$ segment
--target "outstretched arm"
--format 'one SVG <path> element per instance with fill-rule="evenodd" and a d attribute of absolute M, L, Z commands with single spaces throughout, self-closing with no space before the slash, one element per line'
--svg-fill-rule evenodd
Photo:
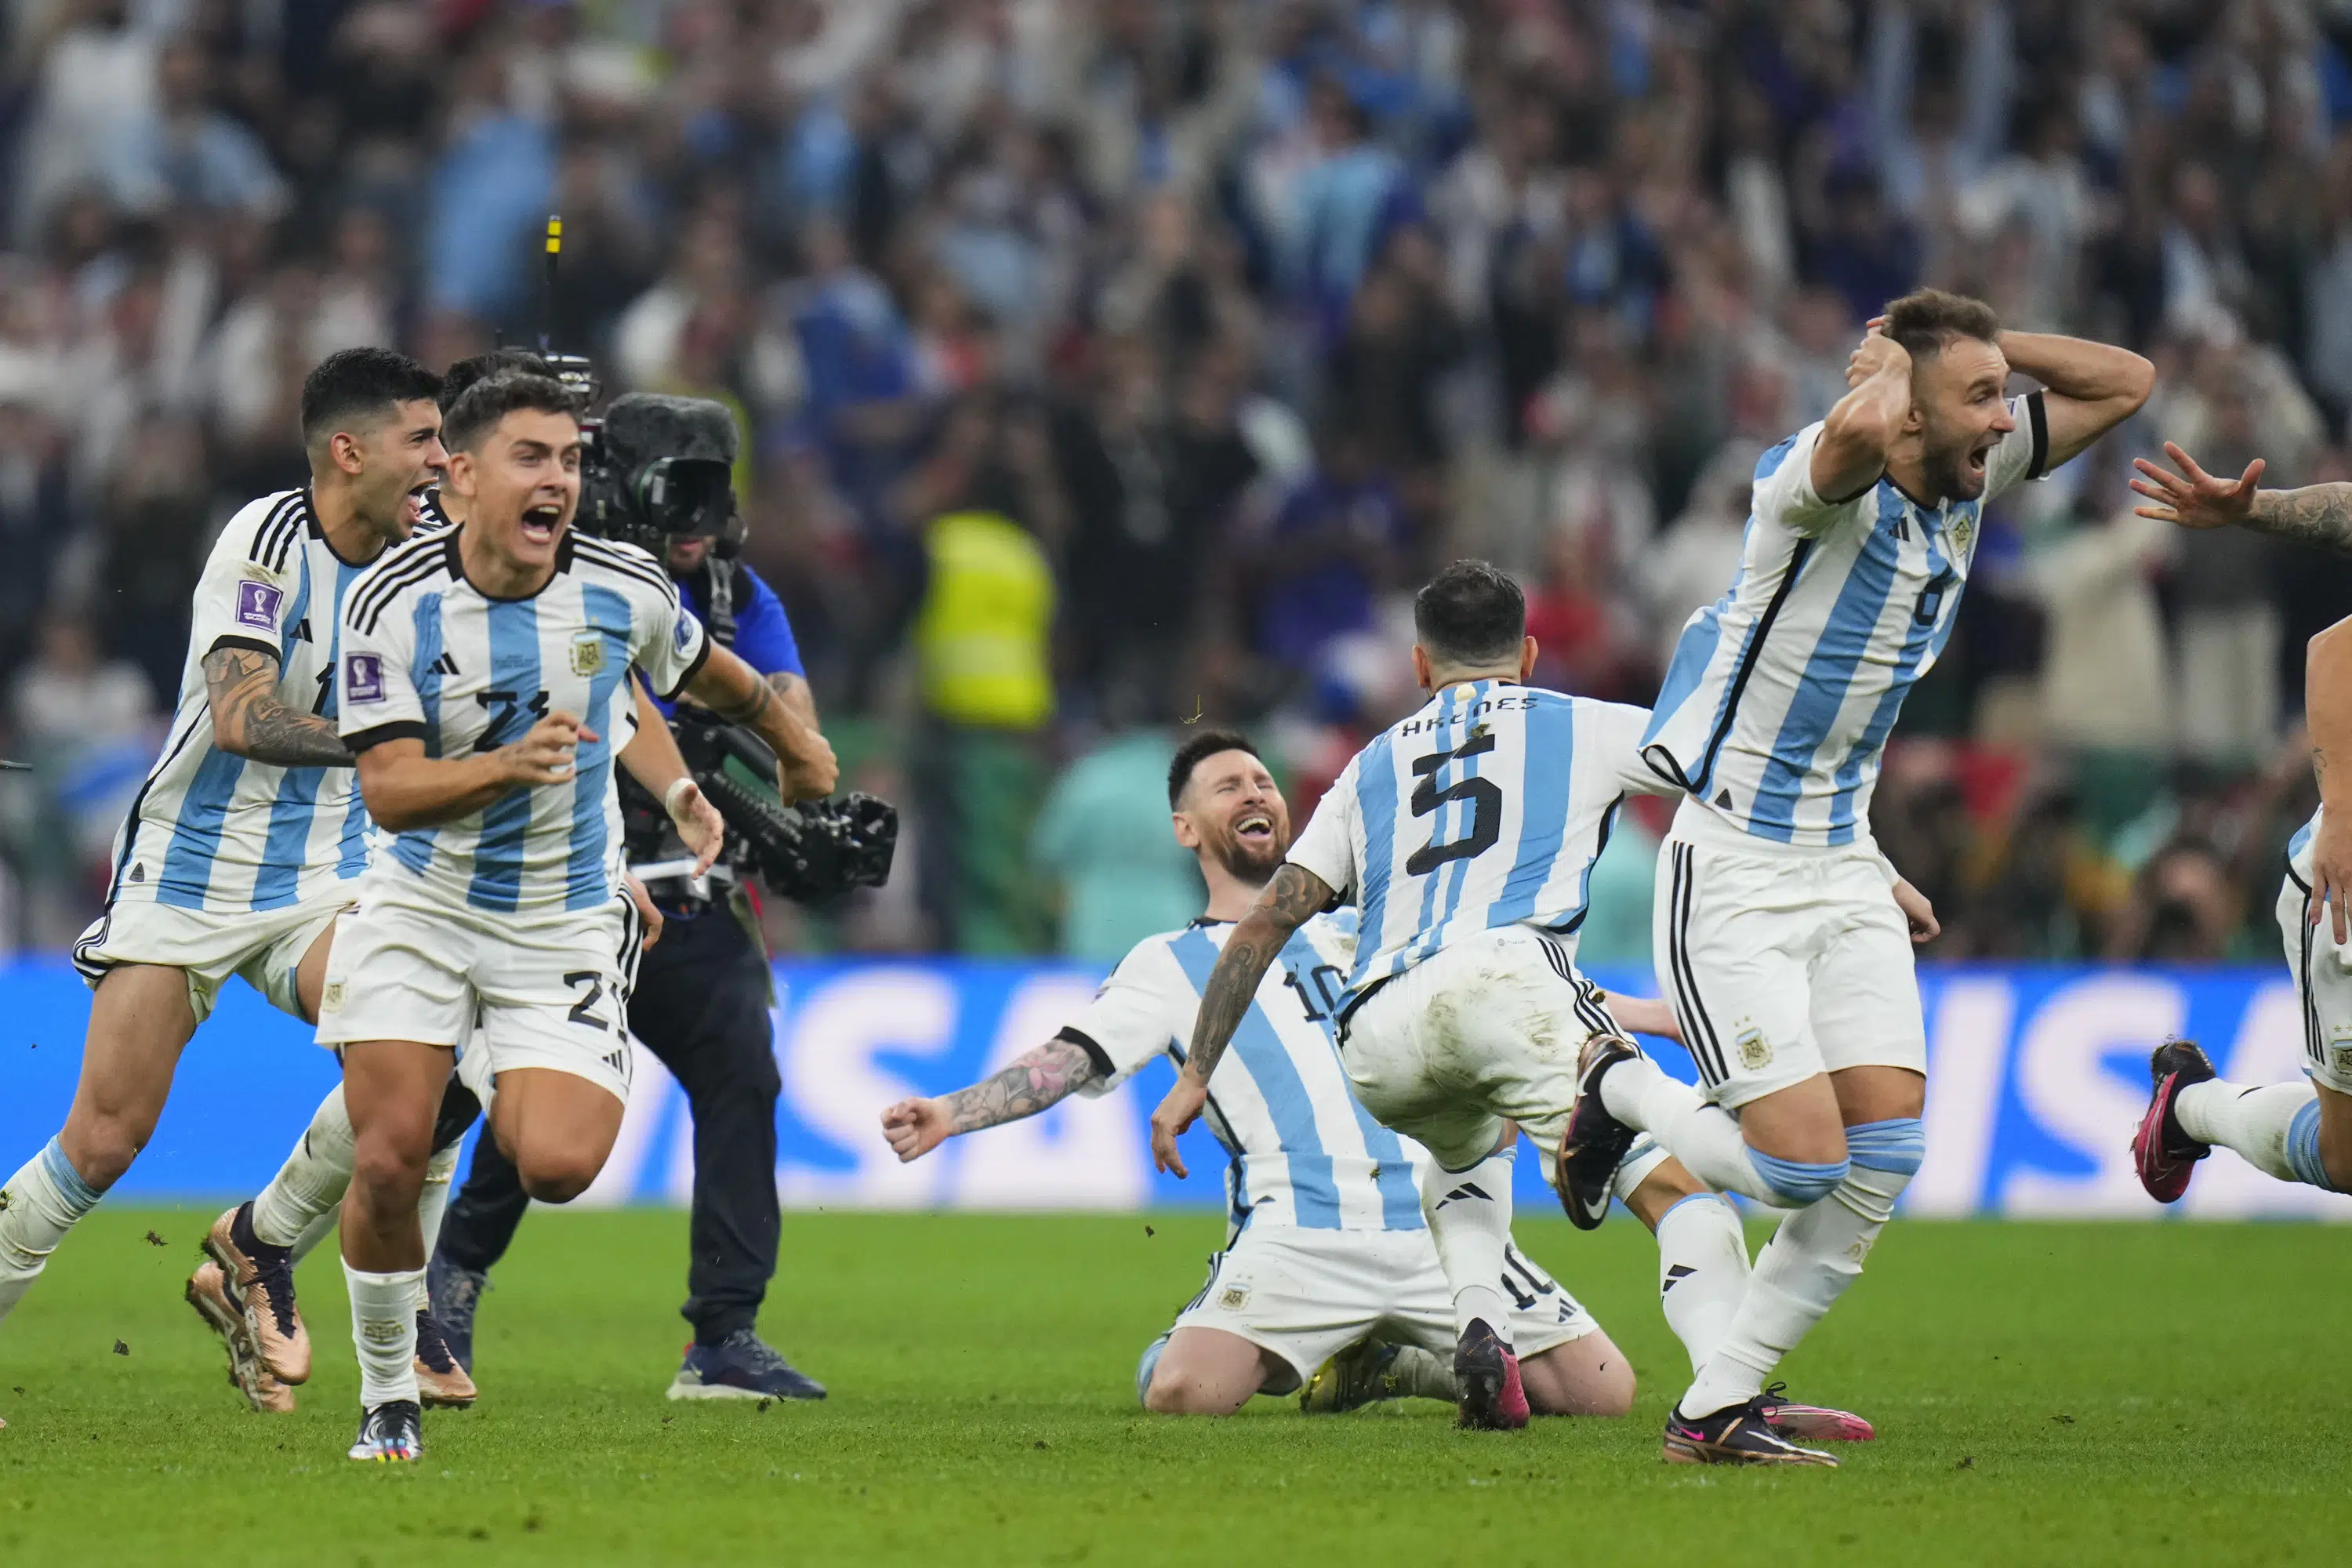
<path fill-rule="evenodd" d="M 2142 406 L 2154 387 L 2155 369 L 2150 362 L 2128 349 L 2068 336 L 2003 331 L 1998 343 L 2011 370 L 2041 381 L 2045 390 L 2042 403 L 2048 428 L 2044 472 L 2070 459 Z"/>
<path fill-rule="evenodd" d="M 351 766 L 353 759 L 331 720 L 289 709 L 277 695 L 281 668 L 278 659 L 253 647 L 233 644 L 217 647 L 202 660 L 215 742 L 224 751 L 260 763 L 284 766 Z"/>
<path fill-rule="evenodd" d="M 2256 458 L 2237 479 L 2210 476 L 2179 445 L 2167 441 L 2164 449 L 2178 473 L 2143 458 L 2134 460 L 2138 476 L 2130 481 L 2131 489 L 2156 504 L 2135 507 L 2136 514 L 2200 531 L 2233 525 L 2291 541 L 2352 554 L 2352 483 L 2326 483 L 2289 489 L 2257 489 L 2266 463 Z"/>
<path fill-rule="evenodd" d="M 637 783 L 661 802 L 682 842 L 697 856 L 696 876 L 708 871 L 724 845 L 724 822 L 716 806 L 707 800 L 691 776 L 665 718 L 635 672 L 628 677 L 635 705 L 636 731 L 617 759 Z"/>
<path fill-rule="evenodd" d="M 767 679 L 729 649 L 713 645 L 705 662 L 688 683 L 684 694 L 730 722 L 741 724 L 759 734 L 779 759 L 779 790 L 788 803 L 829 795 L 838 781 L 838 766 L 833 750 L 813 722 L 805 721 Z"/>
<path fill-rule="evenodd" d="M 901 1163 L 912 1162 L 931 1151 L 949 1137 L 1036 1115 L 1096 1079 L 1097 1072 L 1085 1048 L 1068 1039 L 1056 1038 L 1023 1054 L 987 1079 L 941 1097 L 911 1097 L 887 1108 L 881 1116 L 884 1135 Z"/>
<path fill-rule="evenodd" d="M 1285 863 L 1227 940 L 1203 989 L 1186 1062 L 1175 1084 L 1152 1117 L 1152 1142 L 1157 1167 L 1186 1175 L 1174 1140 L 1190 1127 L 1205 1103 L 1210 1079 L 1251 1004 L 1264 974 L 1300 924 L 1331 904 L 1334 890 L 1316 875 L 1293 863 Z"/>

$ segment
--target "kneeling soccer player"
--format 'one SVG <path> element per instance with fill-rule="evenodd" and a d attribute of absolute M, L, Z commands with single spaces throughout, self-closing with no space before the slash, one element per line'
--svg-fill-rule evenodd
<path fill-rule="evenodd" d="M 1200 1295 L 1143 1354 L 1137 1395 L 1152 1411 L 1225 1415 L 1256 1394 L 1303 1390 L 1302 1407 L 1329 1413 L 1402 1394 L 1456 1401 L 1454 1305 L 1423 1215 L 1417 1176 L 1426 1153 L 1373 1121 L 1354 1100 L 1338 1053 L 1332 1002 L 1351 960 L 1352 932 L 1339 918 L 1309 920 L 1289 941 L 1257 991 L 1211 1108 L 1211 1128 L 1227 1150 L 1231 1233 Z M 1101 1095 L 1189 1036 L 1201 986 L 1231 930 L 1282 862 L 1291 839 L 1286 804 L 1249 742 L 1212 731 L 1188 740 L 1171 767 L 1170 798 L 1177 840 L 1195 853 L 1210 895 L 1206 915 L 1184 930 L 1139 942 L 1078 1021 L 983 1083 L 942 1097 L 909 1099 L 883 1112 L 883 1131 L 902 1161 L 919 1157 L 950 1136 L 1035 1114 L 1074 1092 Z M 1749 1264 L 1736 1215 L 1646 1142 L 1628 1153 L 1615 1190 L 1659 1237 L 1664 1314 L 1696 1362 L 1711 1352 L 1744 1289 Z M 1527 1398 L 1538 1414 L 1622 1415 L 1635 1386 L 1631 1366 L 1586 1310 L 1541 1269 L 1507 1245 L 1497 1288 L 1509 1305 Z M 1563 973 L 1558 1004 L 1598 1027 L 1612 1027 L 1597 992 Z M 1672 1027 L 1661 1003 L 1619 1003 L 1633 1024 Z M 1865 1426 L 1842 1415 L 1787 1405 L 1788 1419 Z"/>
<path fill-rule="evenodd" d="M 485 379 L 457 398 L 445 421 L 448 488 L 465 503 L 463 523 L 390 552 L 351 590 L 341 618 L 340 721 L 370 815 L 390 838 L 371 863 L 327 969 L 319 1043 L 341 1047 L 354 1145 L 341 1234 L 362 1375 L 362 1419 L 352 1458 L 413 1460 L 422 1454 L 413 1306 L 426 1259 L 415 1211 L 453 1052 L 466 1047 L 460 1074 L 487 1105 L 491 1131 L 533 1198 L 564 1203 L 592 1184 L 619 1131 L 632 1058 L 622 1015 L 638 948 L 635 912 L 620 894 L 621 819 L 612 768 L 614 728 L 633 725 L 628 669 L 756 731 L 780 758 L 779 788 L 788 801 L 826 794 L 837 772 L 830 750 L 742 660 L 711 643 L 662 567 L 638 549 L 572 534 L 582 454 L 576 400 L 560 383 L 523 374 Z M 688 785 L 682 766 L 674 780 L 641 779 L 660 798 Z"/>

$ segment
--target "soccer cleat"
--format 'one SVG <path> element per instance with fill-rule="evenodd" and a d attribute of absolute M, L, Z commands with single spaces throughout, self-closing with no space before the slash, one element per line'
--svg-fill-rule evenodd
<path fill-rule="evenodd" d="M 261 1243 L 251 1229 L 251 1201 L 220 1215 L 204 1239 L 203 1249 L 222 1268 L 229 1296 L 241 1305 L 259 1361 L 278 1382 L 299 1385 L 310 1376 L 311 1357 L 309 1337 L 297 1309 L 293 1285 L 291 1248 Z"/>
<path fill-rule="evenodd" d="M 1400 1352 L 1397 1345 L 1367 1339 L 1340 1351 L 1316 1371 L 1300 1392 L 1298 1403 L 1303 1415 L 1337 1415 L 1355 1410 L 1369 1405 L 1406 1395 L 1393 1369 Z"/>
<path fill-rule="evenodd" d="M 442 1328 L 431 1313 L 420 1310 L 416 1315 L 416 1346 L 413 1362 L 422 1405 L 433 1407 L 463 1408 L 472 1405 L 478 1393 L 467 1370 L 457 1363 Z"/>
<path fill-rule="evenodd" d="M 437 1249 L 427 1264 L 426 1283 L 430 1311 L 457 1364 L 469 1374 L 473 1358 L 476 1312 L 481 1295 L 490 1288 L 488 1274 L 448 1262 Z"/>
<path fill-rule="evenodd" d="M 271 1374 L 255 1352 L 243 1310 L 227 1291 L 225 1273 L 218 1264 L 206 1258 L 184 1286 L 184 1298 L 223 1342 L 228 1358 L 228 1378 L 254 1410 L 268 1413 L 290 1413 L 297 1407 L 293 1391 Z"/>
<path fill-rule="evenodd" d="M 1597 1228 L 1607 1215 L 1616 1172 L 1635 1138 L 1635 1131 L 1609 1112 L 1600 1092 L 1601 1080 L 1610 1068 L 1638 1056 L 1636 1048 L 1619 1037 L 1597 1034 L 1589 1037 L 1580 1056 L 1577 1098 L 1559 1152 L 1555 1184 L 1562 1205 L 1575 1226 L 1587 1230 Z"/>
<path fill-rule="evenodd" d="M 2131 1142 L 2137 1172 L 2143 1188 L 2158 1203 L 2173 1203 L 2185 1194 L 2196 1163 L 2210 1154 L 2210 1145 L 2190 1138 L 2178 1121 L 2176 1101 L 2181 1089 L 2215 1079 L 2216 1073 L 2201 1049 L 2190 1040 L 2171 1039 L 2158 1047 L 2151 1056 L 2152 1093 L 2149 1106 Z"/>
<path fill-rule="evenodd" d="M 1530 1414 L 1515 1352 L 1483 1319 L 1474 1319 L 1459 1341 L 1454 1360 L 1454 1372 L 1459 1392 L 1457 1426 L 1467 1429 L 1516 1430 L 1527 1426 Z"/>
<path fill-rule="evenodd" d="M 732 1331 L 719 1346 L 688 1345 L 683 1363 L 667 1392 L 669 1399 L 783 1399 L 821 1400 L 826 1397 L 825 1387 L 801 1373 L 748 1327 Z"/>
<path fill-rule="evenodd" d="M 1785 1397 L 1786 1383 L 1774 1383 L 1762 1393 L 1757 1404 L 1758 1412 L 1778 1436 L 1794 1442 L 1867 1442 L 1874 1439 L 1874 1429 L 1869 1421 L 1852 1413 L 1793 1402 Z"/>
<path fill-rule="evenodd" d="M 414 1401 L 395 1400 L 364 1410 L 360 1431 L 347 1455 L 352 1460 L 415 1462 L 422 1458 L 421 1407 Z"/>
<path fill-rule="evenodd" d="M 1767 1413 L 1766 1395 L 1696 1418 L 1684 1416 L 1677 1407 L 1670 1410 L 1666 1421 L 1662 1458 L 1666 1463 L 1815 1466 L 1835 1468 L 1839 1462 L 1828 1453 L 1795 1446 L 1774 1430 Z"/>

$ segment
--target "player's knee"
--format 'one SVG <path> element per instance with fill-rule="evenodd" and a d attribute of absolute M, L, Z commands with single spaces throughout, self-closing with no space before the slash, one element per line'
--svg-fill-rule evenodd
<path fill-rule="evenodd" d="M 420 1140 L 372 1131 L 356 1139 L 353 1153 L 352 1184 L 372 1195 L 377 1204 L 391 1211 L 414 1205 L 422 1188 L 430 1152 Z"/>
<path fill-rule="evenodd" d="M 1785 1160 L 1751 1149 L 1748 1155 L 1759 1176 L 1784 1206 L 1794 1208 L 1806 1207 L 1830 1195 L 1849 1175 L 1850 1161 L 1843 1158 L 1830 1163 Z"/>
<path fill-rule="evenodd" d="M 587 1160 L 574 1152 L 547 1152 L 532 1151 L 516 1163 L 523 1191 L 535 1201 L 554 1204 L 568 1203 L 586 1191 L 599 1173 L 600 1163 Z"/>
<path fill-rule="evenodd" d="M 152 1135 L 152 1126 L 142 1126 L 126 1119 L 100 1115 L 89 1119 L 59 1138 L 74 1171 L 89 1187 L 102 1194 L 126 1173 Z"/>

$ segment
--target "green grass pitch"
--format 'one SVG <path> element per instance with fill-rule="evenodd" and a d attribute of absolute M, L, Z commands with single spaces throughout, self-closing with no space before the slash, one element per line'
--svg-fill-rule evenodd
<path fill-rule="evenodd" d="M 427 1414 L 425 1461 L 395 1468 L 347 1462 L 357 1386 L 338 1270 L 326 1256 L 301 1272 L 318 1367 L 293 1417 L 247 1413 L 179 1289 L 209 1211 L 121 1209 L 86 1222 L 0 1337 L 0 1564 L 168 1563 L 196 1554 L 242 1564 L 738 1563 L 1559 1564 L 1660 1561 L 1677 1549 L 1716 1563 L 2342 1563 L 2352 1552 L 2352 1458 L 2338 1351 L 2352 1330 L 2352 1237 L 2314 1226 L 1896 1224 L 1861 1283 L 1787 1368 L 1800 1394 L 1865 1411 L 1883 1433 L 1835 1472 L 1765 1473 L 1662 1466 L 1659 1424 L 1687 1368 L 1653 1304 L 1651 1241 L 1622 1215 L 1589 1237 L 1551 1218 L 1522 1222 L 1521 1241 L 1596 1310 L 1643 1378 L 1637 1414 L 1622 1422 L 1539 1421 L 1524 1435 L 1459 1434 L 1446 1407 L 1423 1402 L 1315 1421 L 1272 1399 L 1225 1423 L 1146 1416 L 1129 1392 L 1137 1354 L 1197 1287 L 1218 1223 L 1197 1214 L 1118 1216 L 788 1215 L 782 1269 L 761 1326 L 835 1393 L 822 1406 L 681 1405 L 661 1397 L 682 1342 L 683 1215 L 648 1211 L 533 1216 L 484 1304 L 475 1410 Z"/>

